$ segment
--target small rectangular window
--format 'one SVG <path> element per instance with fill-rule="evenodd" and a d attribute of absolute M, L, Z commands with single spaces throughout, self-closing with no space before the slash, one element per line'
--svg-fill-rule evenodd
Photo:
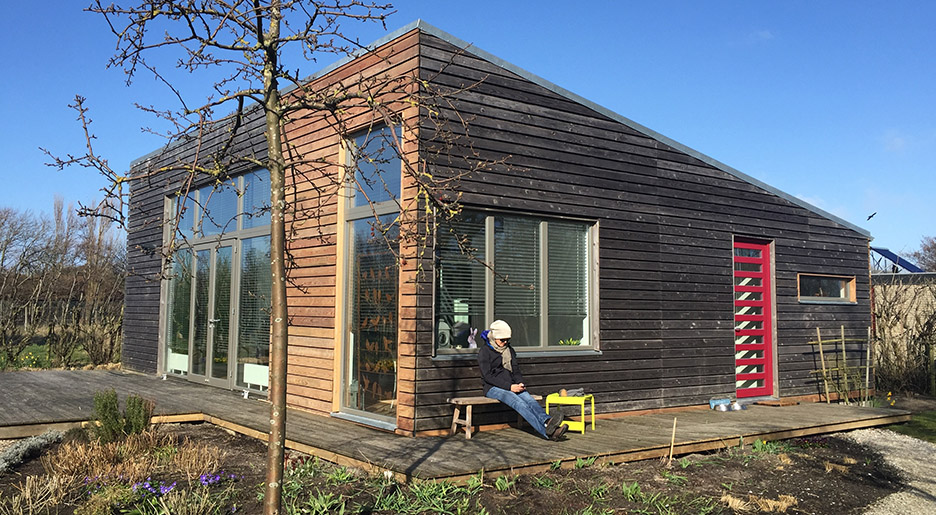
<path fill-rule="evenodd" d="M 798 280 L 799 302 L 836 303 L 856 303 L 855 284 L 855 277 L 805 274 L 799 274 Z"/>

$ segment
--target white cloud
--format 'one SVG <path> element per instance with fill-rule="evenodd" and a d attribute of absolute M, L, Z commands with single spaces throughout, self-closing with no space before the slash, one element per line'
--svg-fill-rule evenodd
<path fill-rule="evenodd" d="M 752 41 L 766 41 L 774 39 L 774 36 L 771 30 L 759 30 L 752 33 L 751 37 Z"/>
<path fill-rule="evenodd" d="M 905 151 L 910 143 L 909 138 L 895 130 L 888 130 L 882 137 L 882 141 L 885 151 L 899 153 Z"/>
<path fill-rule="evenodd" d="M 849 221 L 850 214 L 847 207 L 841 205 L 833 206 L 820 197 L 800 194 L 796 194 L 795 197 L 834 215 L 845 220 Z"/>

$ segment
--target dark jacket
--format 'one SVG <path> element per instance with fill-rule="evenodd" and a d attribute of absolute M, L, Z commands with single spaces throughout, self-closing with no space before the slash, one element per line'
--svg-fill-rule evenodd
<path fill-rule="evenodd" d="M 516 351 L 511 347 L 507 346 L 511 355 L 512 372 L 504 368 L 501 354 L 494 349 L 488 339 L 488 330 L 481 332 L 481 345 L 479 345 L 478 360 L 482 378 L 485 396 L 489 390 L 493 386 L 509 391 L 512 384 L 523 383 L 523 378 L 516 357 Z"/>

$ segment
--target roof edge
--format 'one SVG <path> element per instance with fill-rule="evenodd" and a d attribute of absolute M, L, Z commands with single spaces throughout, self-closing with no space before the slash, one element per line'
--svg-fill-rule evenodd
<path fill-rule="evenodd" d="M 301 82 L 308 82 L 322 77 L 361 56 L 413 30 L 425 25 L 421 20 L 417 20 L 391 32 L 371 43 L 362 47 L 346 56 L 302 79 Z M 152 151 L 131 161 L 129 166 L 131 169 L 138 164 L 150 158 L 158 155 L 185 142 L 176 140 L 176 142 Z M 296 85 L 290 84 L 280 90 L 281 94 L 285 94 L 296 89 Z M 452 40 L 458 40 L 453 36 L 449 36 Z M 444 33 L 435 29 L 437 32 Z"/>
<path fill-rule="evenodd" d="M 358 57 L 415 29 L 420 30 L 476 55 L 521 77 L 564 97 L 581 104 L 597 112 L 720 170 L 774 194 L 784 199 L 867 237 L 872 240 L 871 232 L 816 206 L 744 173 L 724 163 L 661 134 L 643 125 L 568 90 L 550 81 L 500 58 L 428 23 L 420 18 L 402 27 L 391 32 L 330 65 L 305 78 L 304 81 L 315 80 L 345 65 Z M 166 150 L 164 146 L 130 162 L 130 168 Z M 296 87 L 291 85 L 282 91 L 287 93 Z"/>
<path fill-rule="evenodd" d="M 812 204 L 757 179 L 713 158 L 661 134 L 643 125 L 568 90 L 550 81 L 497 57 L 421 20 L 413 23 L 421 30 L 465 50 L 469 50 L 474 54 L 553 92 L 594 110 L 639 132 L 674 148 L 709 165 L 774 194 L 792 203 L 809 210 L 871 239 L 871 232 Z"/>

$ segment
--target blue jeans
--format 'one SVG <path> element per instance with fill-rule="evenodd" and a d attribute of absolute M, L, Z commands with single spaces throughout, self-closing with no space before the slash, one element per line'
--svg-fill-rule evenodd
<path fill-rule="evenodd" d="M 485 396 L 495 399 L 511 407 L 519 414 L 540 434 L 545 438 L 548 438 L 545 426 L 550 417 L 534 398 L 525 391 L 518 394 L 496 387 L 492 386 Z"/>

